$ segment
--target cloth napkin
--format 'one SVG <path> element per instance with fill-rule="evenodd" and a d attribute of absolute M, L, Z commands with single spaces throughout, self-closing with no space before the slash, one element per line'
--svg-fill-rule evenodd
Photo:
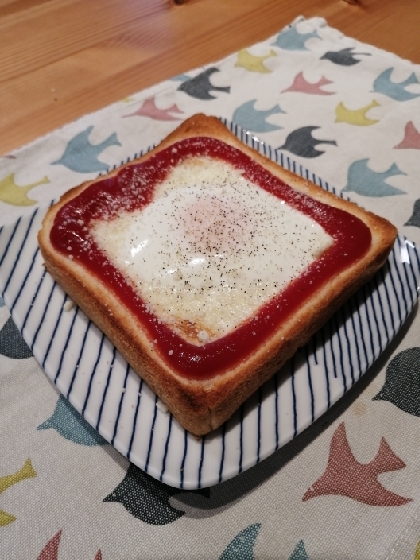
<path fill-rule="evenodd" d="M 259 465 L 226 482 L 204 490 L 187 492 L 166 486 L 138 469 L 107 444 L 61 396 L 43 373 L 0 300 L 0 557 L 18 559 L 195 559 L 364 560 L 420 558 L 420 461 L 417 447 L 420 435 L 420 321 L 417 308 L 376 364 L 346 396 L 310 428 Z M 319 18 L 299 18 L 277 34 L 214 63 L 173 78 L 84 117 L 0 159 L 0 226 L 8 224 L 57 198 L 67 190 L 120 164 L 161 140 L 185 118 L 198 112 L 224 117 L 295 160 L 359 204 L 391 220 L 403 234 L 420 246 L 420 67 L 398 57 L 345 36 Z"/>

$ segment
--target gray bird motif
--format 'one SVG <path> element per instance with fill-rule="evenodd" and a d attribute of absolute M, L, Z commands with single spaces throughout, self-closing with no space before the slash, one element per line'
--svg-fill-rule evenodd
<path fill-rule="evenodd" d="M 408 226 L 412 226 L 419 227 L 420 229 L 420 199 L 417 199 L 414 204 L 413 208 L 413 212 L 409 219 L 404 225 Z"/>
<path fill-rule="evenodd" d="M 278 148 L 286 150 L 298 156 L 309 158 L 313 158 L 318 157 L 326 152 L 324 151 L 316 149 L 316 145 L 323 144 L 337 145 L 335 141 L 331 140 L 318 140 L 312 136 L 312 132 L 321 127 L 315 126 L 304 126 L 293 131 L 288 135 L 284 144 Z"/>
<path fill-rule="evenodd" d="M 182 91 L 188 95 L 197 99 L 206 100 L 215 99 L 216 97 L 209 92 L 216 91 L 230 93 L 230 86 L 223 87 L 213 86 L 210 81 L 210 77 L 216 72 L 221 71 L 216 67 L 210 67 L 196 76 L 183 82 L 178 88 L 179 91 Z"/>
<path fill-rule="evenodd" d="M 401 410 L 416 417 L 420 417 L 420 347 L 412 347 L 398 353 L 390 362 L 387 367 L 385 384 L 379 392 L 373 399 L 375 401 L 387 401 L 393 404 Z"/>
<path fill-rule="evenodd" d="M 153 525 L 163 525 L 171 523 L 183 516 L 185 512 L 172 507 L 169 501 L 172 496 L 187 493 L 197 493 L 207 498 L 210 496 L 209 489 L 186 491 L 171 487 L 153 478 L 131 463 L 125 477 L 121 482 L 109 495 L 104 498 L 104 502 L 120 502 L 128 512 L 134 517 L 146 523 Z"/>
<path fill-rule="evenodd" d="M 370 53 L 354 53 L 355 48 L 345 48 L 338 51 L 329 51 L 324 54 L 321 58 L 321 60 L 328 60 L 337 65 L 348 66 L 356 65 L 361 62 L 359 59 L 355 58 L 355 56 L 371 56 Z"/>

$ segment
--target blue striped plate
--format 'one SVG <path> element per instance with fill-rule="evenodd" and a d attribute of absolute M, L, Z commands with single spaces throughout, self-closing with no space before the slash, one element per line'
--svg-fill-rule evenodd
<path fill-rule="evenodd" d="M 68 310 L 64 293 L 44 269 L 36 238 L 45 210 L 37 209 L 34 214 L 0 230 L 0 290 L 16 324 L 37 360 L 58 389 L 97 431 L 125 457 L 155 478 L 169 485 L 185 489 L 195 489 L 220 483 L 255 465 L 281 447 L 311 424 L 355 384 L 378 357 L 401 327 L 417 300 L 420 281 L 420 254 L 412 242 L 400 236 L 386 264 L 369 283 L 359 290 L 285 367 L 262 387 L 219 429 L 204 438 L 197 438 L 185 431 L 165 409 L 155 395 L 122 358 L 113 346 L 77 307 Z M 234 125 L 227 124 L 239 138 L 287 168 L 313 181 L 327 190 L 332 190 L 328 185 L 281 154 Z"/>

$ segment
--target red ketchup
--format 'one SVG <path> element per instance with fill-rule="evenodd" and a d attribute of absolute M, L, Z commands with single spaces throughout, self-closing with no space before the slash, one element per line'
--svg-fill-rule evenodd
<path fill-rule="evenodd" d="M 153 347 L 168 365 L 179 374 L 188 378 L 201 380 L 210 378 L 234 366 L 249 356 L 275 332 L 281 324 L 289 318 L 305 300 L 309 298 L 331 278 L 363 256 L 370 248 L 371 236 L 369 228 L 359 219 L 343 210 L 329 206 L 300 193 L 272 174 L 239 150 L 218 140 L 198 137 L 183 140 L 153 156 L 145 162 L 127 167 L 112 177 L 99 180 L 61 208 L 56 217 L 49 237 L 55 249 L 68 257 L 78 261 L 107 286 L 114 294 L 137 318 L 152 340 L 157 340 Z M 274 195 L 318 223 L 333 239 L 332 245 L 300 275 L 293 280 L 275 297 L 258 309 L 258 317 L 245 323 L 219 339 L 200 346 L 189 343 L 178 335 L 153 315 L 127 279 L 110 262 L 104 253 L 100 251 L 89 231 L 91 220 L 111 219 L 123 211 L 133 211 L 143 208 L 152 200 L 155 186 L 165 178 L 172 167 L 192 156 L 217 158 L 240 169 L 245 178 Z"/>

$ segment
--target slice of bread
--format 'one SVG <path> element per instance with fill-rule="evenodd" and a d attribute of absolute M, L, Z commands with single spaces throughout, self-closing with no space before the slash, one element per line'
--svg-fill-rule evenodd
<path fill-rule="evenodd" d="M 105 333 L 136 372 L 147 382 L 185 429 L 202 436 L 221 425 L 263 383 L 289 359 L 357 288 L 367 281 L 385 261 L 396 238 L 396 229 L 388 221 L 332 194 L 286 170 L 240 142 L 218 119 L 199 114 L 188 119 L 149 153 L 115 171 L 68 191 L 47 213 L 38 237 L 47 270 L 93 322 Z"/>

